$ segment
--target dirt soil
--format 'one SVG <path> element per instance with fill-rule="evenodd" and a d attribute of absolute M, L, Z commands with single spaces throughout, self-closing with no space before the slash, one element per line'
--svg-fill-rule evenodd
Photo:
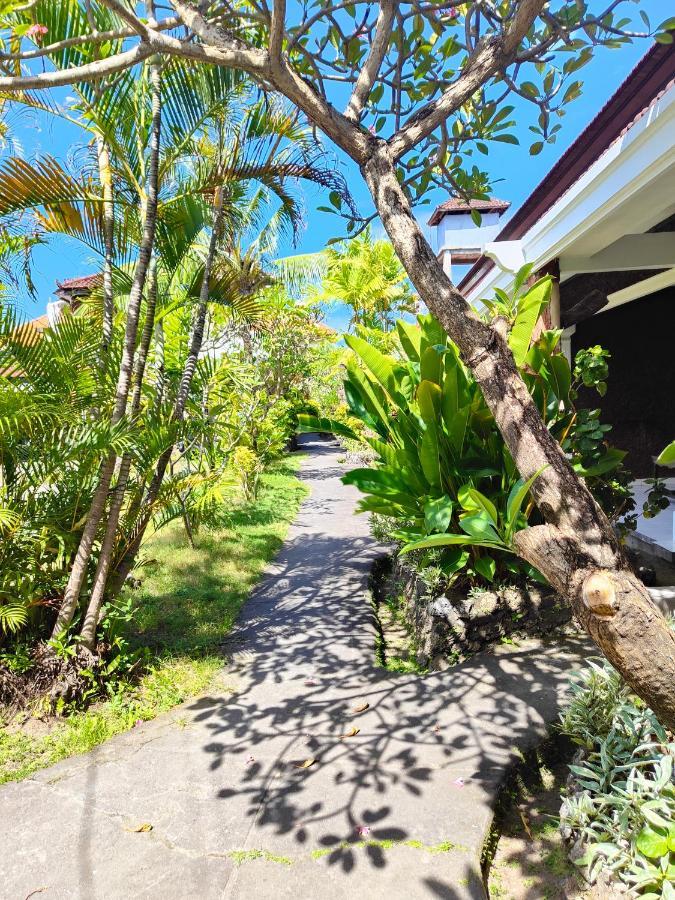
<path fill-rule="evenodd" d="M 566 762 L 563 758 L 542 760 L 539 754 L 539 758 L 525 760 L 521 772 L 515 776 L 504 796 L 495 824 L 497 845 L 487 878 L 489 897 L 493 900 L 598 900 L 598 894 L 587 885 L 569 859 L 557 826 L 557 818 L 561 803 L 561 795 L 567 775 Z"/>

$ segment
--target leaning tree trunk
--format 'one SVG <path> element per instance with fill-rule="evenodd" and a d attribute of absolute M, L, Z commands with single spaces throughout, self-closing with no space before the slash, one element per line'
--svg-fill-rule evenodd
<path fill-rule="evenodd" d="M 647 590 L 628 568 L 613 529 L 582 479 L 575 474 L 561 449 L 545 425 L 519 373 L 499 322 L 491 326 L 480 320 L 448 279 L 412 214 L 410 203 L 399 183 L 394 162 L 384 142 L 362 170 L 384 226 L 418 294 L 459 347 L 464 360 L 479 385 L 521 476 L 527 480 L 543 468 L 530 491 L 548 524 L 527 529 L 516 536 L 517 552 L 544 574 L 559 593 L 568 599 L 580 623 L 614 666 L 668 727 L 675 728 L 675 634 L 650 598 Z"/>
<path fill-rule="evenodd" d="M 80 635 L 83 644 L 91 650 L 95 646 L 96 631 L 112 561 L 120 516 L 126 494 L 131 466 L 131 454 L 127 451 L 122 458 L 103 537 L 91 593 Z M 157 281 L 156 260 L 153 259 L 148 277 L 148 285 L 145 320 L 134 369 L 134 385 L 130 410 L 130 420 L 135 422 L 140 409 L 143 379 L 154 328 L 157 296 Z"/>
<path fill-rule="evenodd" d="M 173 421 L 182 422 L 190 389 L 197 365 L 203 342 L 208 305 L 210 284 L 223 222 L 223 191 L 217 189 L 214 206 L 214 217 L 208 251 L 205 261 L 198 305 L 195 315 L 189 348 L 172 414 Z M 173 442 L 164 451 L 158 461 L 144 501 L 145 508 L 140 521 L 136 526 L 135 533 L 117 568 L 111 593 L 115 594 L 120 590 L 133 566 L 152 515 L 174 448 Z"/>
<path fill-rule="evenodd" d="M 126 328 L 111 423 L 114 427 L 125 415 L 132 375 L 138 326 L 146 278 L 151 261 L 155 237 L 157 213 L 161 119 L 160 72 L 158 64 L 153 64 L 150 69 L 153 88 L 150 152 L 144 227 L 128 303 Z M 98 527 L 105 510 L 108 492 L 115 468 L 116 457 L 113 452 L 107 458 L 103 466 L 65 590 L 63 599 L 51 636 L 56 637 L 71 624 L 85 579 Z"/>

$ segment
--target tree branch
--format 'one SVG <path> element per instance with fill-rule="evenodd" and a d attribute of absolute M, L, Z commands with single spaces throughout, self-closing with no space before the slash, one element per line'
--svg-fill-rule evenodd
<path fill-rule="evenodd" d="M 522 0 L 511 24 L 502 37 L 492 37 L 478 43 L 461 75 L 440 97 L 423 107 L 405 123 L 388 142 L 393 156 L 397 160 L 435 130 L 444 120 L 461 106 L 483 85 L 501 69 L 507 66 L 514 58 L 520 43 L 547 0 Z"/>
<path fill-rule="evenodd" d="M 131 49 L 97 61 L 68 69 L 45 72 L 35 75 L 6 76 L 0 78 L 0 91 L 14 93 L 29 90 L 35 90 L 46 89 L 69 85 L 78 82 L 84 82 L 98 80 L 132 67 L 151 56 L 155 50 L 150 43 L 142 43 Z"/>
<path fill-rule="evenodd" d="M 101 0 L 102 3 L 126 22 L 129 27 L 145 41 L 149 40 L 150 34 L 148 26 L 140 20 L 117 0 Z"/>
<path fill-rule="evenodd" d="M 269 47 L 269 54 L 272 67 L 275 67 L 281 64 L 283 43 L 285 28 L 286 4 L 285 0 L 274 0 L 270 24 Z"/>
<path fill-rule="evenodd" d="M 379 72 L 388 48 L 393 26 L 397 4 L 389 0 L 381 0 L 375 35 L 370 52 L 356 82 L 355 86 L 344 114 L 347 119 L 354 122 L 359 120 Z"/>

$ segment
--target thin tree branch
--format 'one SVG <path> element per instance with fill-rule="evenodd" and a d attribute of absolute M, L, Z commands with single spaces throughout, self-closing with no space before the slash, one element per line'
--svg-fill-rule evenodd
<path fill-rule="evenodd" d="M 389 0 L 381 0 L 375 35 L 370 52 L 356 82 L 355 86 L 344 114 L 347 119 L 354 122 L 359 120 L 377 77 L 388 49 L 394 21 L 397 4 Z"/>
<path fill-rule="evenodd" d="M 501 37 L 493 37 L 479 42 L 458 79 L 440 97 L 424 106 L 406 122 L 388 142 L 394 159 L 398 159 L 435 130 L 444 120 L 461 106 L 485 83 L 513 60 L 521 42 L 547 0 L 522 0 L 511 24 Z"/>

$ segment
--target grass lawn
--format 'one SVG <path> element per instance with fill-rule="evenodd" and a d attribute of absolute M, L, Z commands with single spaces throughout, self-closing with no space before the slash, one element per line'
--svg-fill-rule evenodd
<path fill-rule="evenodd" d="M 145 564 L 141 570 L 142 585 L 132 594 L 139 606 L 130 638 L 133 644 L 150 648 L 150 663 L 136 686 L 121 686 L 110 698 L 44 727 L 36 718 L 19 730 L 0 728 L 0 783 L 19 779 L 71 755 L 86 752 L 112 736 L 132 727 L 139 720 L 148 720 L 215 685 L 224 662 L 218 647 L 232 626 L 243 603 L 268 562 L 277 553 L 308 489 L 295 477 L 301 459 L 296 455 L 284 459 L 263 477 L 258 500 L 248 507 L 233 507 L 224 527 L 200 532 L 192 549 L 178 521 L 150 539 L 144 547 Z"/>

